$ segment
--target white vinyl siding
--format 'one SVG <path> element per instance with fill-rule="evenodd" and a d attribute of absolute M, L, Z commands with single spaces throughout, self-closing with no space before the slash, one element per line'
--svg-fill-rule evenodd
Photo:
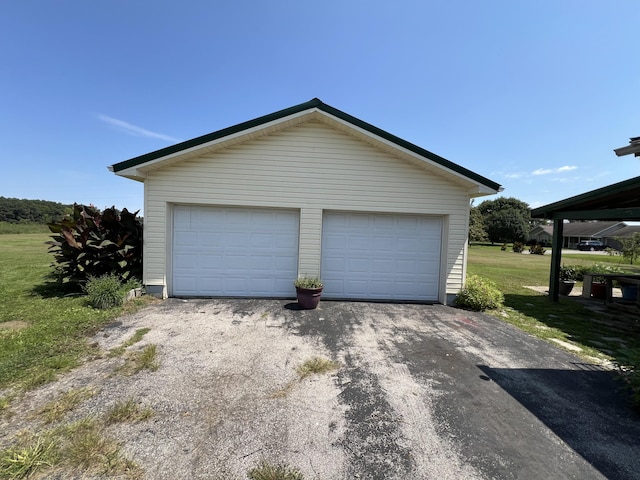
<path fill-rule="evenodd" d="M 432 167 L 422 167 L 373 147 L 366 143 L 320 122 L 311 121 L 207 155 L 186 160 L 148 172 L 145 182 L 145 283 L 151 285 L 167 285 L 170 255 L 171 207 L 179 204 L 283 208 L 299 209 L 301 213 L 298 274 L 319 275 L 322 211 L 327 210 L 421 214 L 440 216 L 443 220 L 443 263 L 441 271 L 444 276 L 440 301 L 445 301 L 444 293 L 456 294 L 462 284 L 469 203 L 469 193 L 464 186 Z"/>

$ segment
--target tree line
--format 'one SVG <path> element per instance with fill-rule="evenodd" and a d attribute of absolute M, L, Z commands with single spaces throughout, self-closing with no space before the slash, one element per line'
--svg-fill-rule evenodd
<path fill-rule="evenodd" d="M 45 224 L 58 221 L 65 215 L 73 213 L 73 206 L 51 201 L 10 198 L 0 196 L 0 222 L 4 222 L 12 224 Z"/>

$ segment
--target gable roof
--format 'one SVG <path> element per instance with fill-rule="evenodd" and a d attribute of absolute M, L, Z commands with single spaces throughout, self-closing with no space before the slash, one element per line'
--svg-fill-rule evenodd
<path fill-rule="evenodd" d="M 614 237 L 628 237 L 632 236 L 636 233 L 640 233 L 640 225 L 626 225 L 626 226 L 616 231 L 612 234 L 608 236 Z"/>
<path fill-rule="evenodd" d="M 565 223 L 563 226 L 563 236 L 590 237 L 594 237 L 598 238 L 606 236 L 608 232 L 606 231 L 614 231 L 617 229 L 623 228 L 626 224 L 622 222 L 612 221 L 601 222 L 577 222 Z"/>
<path fill-rule="evenodd" d="M 191 156 L 197 151 L 214 149 L 237 143 L 309 120 L 325 120 L 351 134 L 365 138 L 380 147 L 390 147 L 397 152 L 402 151 L 426 163 L 440 168 L 477 186 L 480 194 L 492 194 L 502 190 L 501 185 L 433 153 L 324 103 L 320 99 L 315 98 L 307 102 L 229 127 L 112 165 L 108 168 L 116 174 L 137 180 L 144 180 L 144 170 L 152 165 Z"/>

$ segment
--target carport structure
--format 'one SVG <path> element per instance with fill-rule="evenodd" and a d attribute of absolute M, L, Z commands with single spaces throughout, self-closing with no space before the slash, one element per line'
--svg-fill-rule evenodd
<path fill-rule="evenodd" d="M 549 299 L 554 302 L 558 302 L 559 274 L 560 270 L 564 220 L 597 220 L 640 221 L 640 176 L 614 184 L 579 195 L 531 210 L 532 218 L 541 218 L 553 220 L 554 224 L 549 291 Z"/>

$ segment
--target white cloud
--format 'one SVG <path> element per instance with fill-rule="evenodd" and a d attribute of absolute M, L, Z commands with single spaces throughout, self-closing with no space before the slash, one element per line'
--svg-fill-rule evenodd
<path fill-rule="evenodd" d="M 170 136 L 148 130 L 118 119 L 113 118 L 102 114 L 98 114 L 97 117 L 104 122 L 116 127 L 131 135 L 138 136 L 161 139 L 170 142 L 180 142 L 180 140 Z"/>
<path fill-rule="evenodd" d="M 578 168 L 577 166 L 572 166 L 566 165 L 568 166 L 563 166 L 558 168 L 552 169 L 543 169 L 541 168 L 536 170 L 532 172 L 532 175 L 544 175 L 554 173 L 561 173 L 574 170 Z"/>

